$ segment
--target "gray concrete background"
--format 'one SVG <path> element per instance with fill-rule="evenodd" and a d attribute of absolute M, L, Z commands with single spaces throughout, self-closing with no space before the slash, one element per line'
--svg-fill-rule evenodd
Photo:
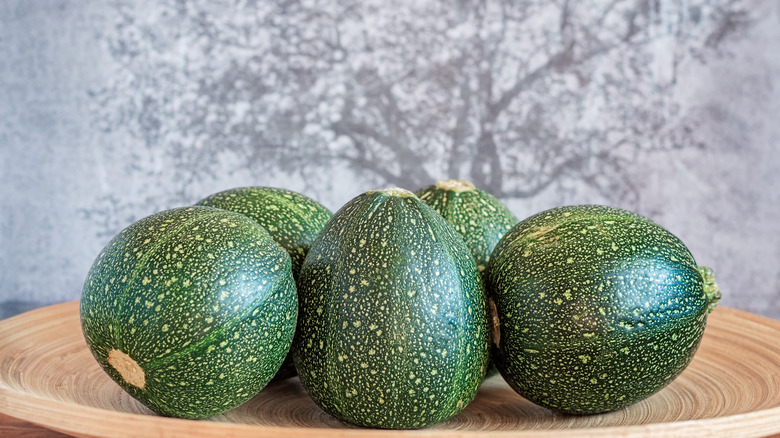
<path fill-rule="evenodd" d="M 413 1 L 389 4 L 379 1 L 160 2 L 3 0 L 0 9 L 0 319 L 42 305 L 77 299 L 90 264 L 107 241 L 129 223 L 160 210 L 190 204 L 216 191 L 244 185 L 271 185 L 303 192 L 334 210 L 364 190 L 397 185 L 413 190 L 442 178 L 465 178 L 499 196 L 521 218 L 553 206 L 576 203 L 603 203 L 638 211 L 666 227 L 687 243 L 699 263 L 713 267 L 724 292 L 723 304 L 780 319 L 779 173 L 780 167 L 780 6 L 773 0 L 554 2 L 539 0 L 517 2 Z"/>

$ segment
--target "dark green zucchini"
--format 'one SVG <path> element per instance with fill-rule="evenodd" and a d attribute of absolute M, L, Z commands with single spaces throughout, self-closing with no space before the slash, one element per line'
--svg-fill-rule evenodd
<path fill-rule="evenodd" d="M 301 382 L 317 404 L 337 418 L 361 426 L 398 429 L 420 428 L 443 421 L 459 412 L 473 399 L 486 371 L 488 359 L 488 342 L 485 300 L 476 265 L 462 239 L 444 219 L 410 192 L 399 188 L 367 192 L 353 199 L 333 216 L 313 245 L 303 265 L 300 280 L 300 319 L 293 347 L 295 363 Z"/>
<path fill-rule="evenodd" d="M 263 388 L 279 369 L 292 342 L 297 317 L 297 299 L 289 255 L 277 245 L 260 225 L 243 215 L 213 208 L 198 206 L 164 211 L 140 220 L 126 228 L 109 242 L 92 265 L 84 284 L 80 309 L 82 328 L 88 346 L 101 367 L 126 391 L 154 411 L 162 415 L 189 418 L 203 418 L 227 411 L 243 403 Z"/>
<path fill-rule="evenodd" d="M 542 406 L 565 413 L 588 414 L 616 410 L 648 397 L 668 384 L 686 368 L 698 347 L 707 319 L 707 314 L 720 296 L 708 268 L 699 267 L 685 245 L 676 237 L 660 226 L 634 213 L 606 206 L 580 205 L 544 211 L 518 223 L 497 245 L 488 266 L 488 286 L 493 316 L 493 358 L 504 379 L 521 395 Z"/>

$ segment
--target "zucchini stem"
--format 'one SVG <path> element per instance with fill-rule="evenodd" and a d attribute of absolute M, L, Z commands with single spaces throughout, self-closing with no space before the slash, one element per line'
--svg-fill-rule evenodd
<path fill-rule="evenodd" d="M 440 189 L 457 192 L 472 191 L 476 190 L 476 188 L 472 182 L 464 180 L 451 179 L 447 180 L 436 182 L 434 186 Z"/>
<path fill-rule="evenodd" d="M 711 268 L 704 266 L 699 266 L 698 269 L 703 279 L 703 288 L 708 300 L 708 313 L 712 312 L 716 307 L 718 302 L 722 297 L 722 292 L 715 280 L 714 273 Z"/>
<path fill-rule="evenodd" d="M 398 187 L 393 187 L 380 190 L 371 190 L 366 193 L 383 193 L 388 196 L 395 196 L 404 198 L 411 197 L 417 197 L 413 193 L 405 189 Z"/>

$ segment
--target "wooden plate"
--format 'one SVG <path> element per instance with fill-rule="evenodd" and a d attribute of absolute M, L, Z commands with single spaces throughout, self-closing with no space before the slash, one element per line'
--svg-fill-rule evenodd
<path fill-rule="evenodd" d="M 207 420 L 183 420 L 157 416 L 129 396 L 101 370 L 87 349 L 80 328 L 77 302 L 70 302 L 35 310 L 0 322 L 0 412 L 69 434 L 85 437 L 258 437 L 313 436 L 336 437 L 369 436 L 476 437 L 511 435 L 527 437 L 618 436 L 628 437 L 689 436 L 713 437 L 762 436 L 780 433 L 780 322 L 730 308 L 720 308 L 711 314 L 702 344 L 690 366 L 669 386 L 648 399 L 618 412 L 588 416 L 572 416 L 556 414 L 532 404 L 513 392 L 500 377 L 489 378 L 482 386 L 476 398 L 462 413 L 439 425 L 418 431 L 394 431 L 357 428 L 343 423 L 329 416 L 310 400 L 296 377 L 270 385 L 246 404 L 227 413 Z"/>

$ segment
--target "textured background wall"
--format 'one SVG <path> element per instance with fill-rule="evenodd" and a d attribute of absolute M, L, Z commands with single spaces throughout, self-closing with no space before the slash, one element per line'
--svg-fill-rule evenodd
<path fill-rule="evenodd" d="M 634 210 L 665 226 L 686 242 L 699 262 L 713 267 L 725 292 L 724 304 L 780 318 L 780 201 L 777 188 L 780 181 L 780 7 L 775 0 L 453 1 L 182 1 L 103 1 L 3 0 L 0 9 L 0 318 L 53 302 L 77 299 L 89 265 L 106 242 L 129 223 L 160 210 L 192 203 L 213 192 L 242 185 L 273 185 L 303 192 L 334 210 L 364 190 L 396 185 L 413 190 L 442 178 L 463 178 L 499 195 L 520 218 L 563 203 L 604 203 Z"/>

